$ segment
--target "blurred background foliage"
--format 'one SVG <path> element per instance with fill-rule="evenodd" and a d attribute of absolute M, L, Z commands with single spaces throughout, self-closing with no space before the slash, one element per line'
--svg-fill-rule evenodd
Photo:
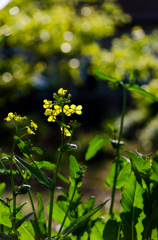
<path fill-rule="evenodd" d="M 1 119 L 1 135 L 6 138 L 13 129 L 8 123 L 8 131 L 3 120 L 10 111 L 16 111 L 20 114 L 29 115 L 39 126 L 39 133 L 33 137 L 38 147 L 44 148 L 46 160 L 51 158 L 52 150 L 56 150 L 60 142 L 60 130 L 46 122 L 46 118 L 43 115 L 42 101 L 46 98 L 51 100 L 53 92 L 57 91 L 61 87 L 68 89 L 72 96 L 73 103 L 83 105 L 83 115 L 78 118 L 78 121 L 82 123 L 81 129 L 76 131 L 74 142 L 78 145 L 78 149 L 76 153 L 80 161 L 84 161 L 84 155 L 88 146 L 89 141 L 97 134 L 105 132 L 110 135 L 110 131 L 107 127 L 107 122 L 112 122 L 117 128 L 118 122 L 114 119 L 120 115 L 122 96 L 121 90 L 114 91 L 109 88 L 106 83 L 98 81 L 93 77 L 92 69 L 96 68 L 109 75 L 128 81 L 130 68 L 133 69 L 136 81 L 138 83 L 158 97 L 158 30 L 153 29 L 147 34 L 141 26 L 133 26 L 130 33 L 124 32 L 121 37 L 116 37 L 116 35 L 124 25 L 131 23 L 132 19 L 128 14 L 124 13 L 122 7 L 114 0 L 89 0 L 85 1 L 73 0 L 14 0 L 9 2 L 6 6 L 0 10 L 0 39 L 6 36 L 11 35 L 0 49 L 0 97 Z M 133 93 L 134 101 L 128 95 L 128 114 L 125 120 L 124 138 L 135 142 L 137 138 L 142 145 L 144 152 L 153 150 L 155 151 L 157 147 L 158 126 L 157 123 L 157 105 Z M 1 145 L 5 152 L 5 142 L 1 140 Z M 101 150 L 108 152 L 109 148 Z M 12 140 L 8 139 L 8 144 Z M 110 153 L 110 158 L 114 155 Z M 99 156 L 104 159 L 106 157 Z"/>

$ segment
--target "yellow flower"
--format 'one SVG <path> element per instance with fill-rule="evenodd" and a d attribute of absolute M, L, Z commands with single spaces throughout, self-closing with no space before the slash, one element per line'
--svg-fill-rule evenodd
<path fill-rule="evenodd" d="M 35 136 L 35 134 L 31 129 L 31 127 L 30 129 L 27 125 L 26 127 L 27 129 L 27 133 L 30 134 L 34 134 Z"/>
<path fill-rule="evenodd" d="M 71 136 L 71 134 L 68 129 L 64 127 L 64 135 L 67 136 Z M 61 131 L 63 132 L 63 127 L 61 127 Z M 67 127 L 69 127 L 68 124 Z"/>
<path fill-rule="evenodd" d="M 46 100 L 47 99 L 43 100 L 44 104 L 43 107 L 46 108 L 52 108 L 53 104 L 52 106 L 52 101 Z"/>
<path fill-rule="evenodd" d="M 11 112 L 9 113 L 8 114 L 7 118 L 6 118 L 3 120 L 10 121 L 14 118 L 14 114 Z"/>
<path fill-rule="evenodd" d="M 31 127 L 35 129 L 33 130 L 37 130 L 37 124 L 35 123 L 31 120 L 30 128 Z"/>
<path fill-rule="evenodd" d="M 58 91 L 58 93 L 59 95 L 64 96 L 66 94 L 67 90 L 63 90 L 63 88 L 60 88 Z"/>
<path fill-rule="evenodd" d="M 82 109 L 82 106 L 80 105 L 77 106 L 73 104 L 70 106 L 73 111 L 77 114 L 81 115 L 82 114 L 82 110 L 81 112 Z"/>
<path fill-rule="evenodd" d="M 65 115 L 70 116 L 72 116 L 70 115 L 74 113 L 74 111 L 67 105 L 65 105 L 63 109 L 63 110 L 65 114 Z"/>
<path fill-rule="evenodd" d="M 62 107 L 58 105 L 54 105 L 54 108 L 57 116 L 59 114 L 62 112 Z"/>
<path fill-rule="evenodd" d="M 52 114 L 53 110 L 51 109 L 46 109 L 44 114 L 47 116 Z"/>
<path fill-rule="evenodd" d="M 48 122 L 55 122 L 56 118 L 56 117 L 52 115 L 48 117 L 50 118 L 47 119 Z"/>
<path fill-rule="evenodd" d="M 56 114 L 57 116 L 56 111 L 57 110 L 47 109 L 46 109 L 44 114 L 47 116 L 48 116 L 50 117 L 46 120 L 49 122 L 55 122 L 56 118 Z"/>

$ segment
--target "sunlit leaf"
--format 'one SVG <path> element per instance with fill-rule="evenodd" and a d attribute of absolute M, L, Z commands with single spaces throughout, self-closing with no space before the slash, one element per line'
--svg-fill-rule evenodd
<path fill-rule="evenodd" d="M 102 240 L 107 238 L 103 238 L 103 230 L 105 225 L 104 224 L 102 220 L 103 219 L 99 219 L 95 220 L 93 223 L 92 221 L 92 225 L 90 237 L 91 240 Z"/>
<path fill-rule="evenodd" d="M 122 157 L 120 157 L 119 161 L 118 172 L 116 184 L 116 188 L 119 189 L 122 187 L 123 187 L 124 184 L 129 175 L 131 170 L 131 166 L 127 160 L 126 160 Z M 115 174 L 116 163 L 116 159 L 114 163 L 113 163 L 109 173 L 108 174 L 106 178 L 106 183 L 111 187 L 113 186 Z"/>
<path fill-rule="evenodd" d="M 56 165 L 51 163 L 47 161 L 41 161 L 39 162 L 35 161 L 36 165 L 41 169 L 52 170 L 56 167 Z M 32 164 L 33 166 L 33 163 Z"/>
<path fill-rule="evenodd" d="M 38 193 L 37 192 L 38 204 L 38 225 L 40 229 L 40 231 L 42 234 L 43 235 L 47 236 L 46 235 L 46 217 L 44 211 L 43 202 L 40 194 Z"/>
<path fill-rule="evenodd" d="M 90 211 L 86 214 L 73 221 L 69 226 L 65 229 L 64 230 L 61 236 L 61 237 L 65 237 L 75 230 L 77 228 L 83 223 L 86 221 L 99 210 L 110 200 L 108 200 L 106 201 L 102 204 L 101 204 L 94 209 Z"/>
<path fill-rule="evenodd" d="M 110 240 L 114 240 L 118 239 L 118 236 L 119 224 L 116 220 L 112 220 L 110 219 L 105 223 L 105 227 L 103 233 L 103 239 Z"/>
<path fill-rule="evenodd" d="M 127 239 L 132 240 L 133 235 L 133 239 L 142 240 L 142 236 L 141 233 L 143 232 L 144 228 L 143 224 L 143 220 L 145 217 L 145 215 L 143 211 L 144 206 L 143 199 L 143 195 L 145 191 L 141 186 L 136 180 L 136 178 L 133 172 L 132 171 L 125 185 L 125 186 L 122 191 L 121 208 L 122 209 L 121 214 L 122 224 L 122 228 L 123 234 L 126 240 Z"/>
<path fill-rule="evenodd" d="M 99 135 L 95 137 L 89 144 L 88 150 L 87 150 L 85 158 L 87 160 L 91 159 L 105 144 L 107 144 L 111 143 L 110 139 L 108 137 L 101 135 Z"/>
<path fill-rule="evenodd" d="M 108 82 L 116 83 L 121 82 L 119 79 L 109 76 L 103 73 L 98 70 L 94 69 L 93 72 L 95 76 L 101 80 L 110 81 Z"/>
<path fill-rule="evenodd" d="M 52 180 L 49 178 L 37 168 L 28 164 L 19 157 L 18 156 L 14 156 L 14 157 L 16 160 L 17 161 L 25 167 L 36 179 L 38 181 L 43 184 L 49 188 L 52 186 Z"/>
<path fill-rule="evenodd" d="M 125 84 L 125 88 L 130 91 L 138 93 L 152 100 L 153 101 L 157 102 L 157 98 L 152 94 L 144 90 L 143 88 L 139 87 L 140 86 L 136 84 L 130 85 L 132 84 Z"/>

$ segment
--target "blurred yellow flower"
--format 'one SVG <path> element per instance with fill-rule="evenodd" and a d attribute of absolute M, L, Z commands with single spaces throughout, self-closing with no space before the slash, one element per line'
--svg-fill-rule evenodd
<path fill-rule="evenodd" d="M 37 126 L 38 127 L 36 123 L 34 123 L 31 119 L 31 122 L 30 127 L 35 128 L 33 129 L 37 130 Z"/>
<path fill-rule="evenodd" d="M 14 114 L 11 112 L 9 113 L 8 114 L 7 118 L 6 118 L 3 120 L 10 121 L 14 118 Z"/>
<path fill-rule="evenodd" d="M 34 134 L 35 136 L 35 134 L 31 129 L 31 127 L 30 129 L 27 125 L 26 127 L 27 129 L 27 133 L 30 134 Z"/>
<path fill-rule="evenodd" d="M 75 112 L 77 114 L 81 115 L 82 113 L 81 109 L 82 111 L 82 106 L 80 105 L 77 106 L 73 104 L 70 106 L 74 113 Z"/>
<path fill-rule="evenodd" d="M 67 128 L 64 128 L 64 135 L 67 136 L 71 136 L 71 134 Z M 63 132 L 63 127 L 61 127 L 61 131 Z M 68 124 L 67 127 L 69 127 Z"/>
<path fill-rule="evenodd" d="M 62 112 L 62 107 L 58 105 L 54 105 L 54 108 L 57 116 L 59 114 Z"/>
<path fill-rule="evenodd" d="M 64 96 L 66 94 L 67 90 L 63 90 L 63 88 L 60 88 L 58 91 L 58 93 L 59 95 Z"/>
<path fill-rule="evenodd" d="M 48 117 L 47 121 L 50 122 L 55 122 L 56 118 L 56 117 L 52 115 Z"/>
<path fill-rule="evenodd" d="M 51 109 L 46 109 L 44 114 L 47 116 L 52 114 L 53 110 Z"/>
<path fill-rule="evenodd" d="M 65 114 L 65 115 L 70 116 L 72 116 L 70 115 L 74 113 L 74 111 L 67 105 L 65 105 L 63 109 L 63 110 Z"/>
<path fill-rule="evenodd" d="M 52 101 L 46 100 L 47 99 L 43 100 L 44 104 L 43 107 L 46 108 L 52 108 L 53 104 L 52 106 Z"/>
<path fill-rule="evenodd" d="M 14 118 L 16 122 L 22 122 L 22 121 L 27 119 L 26 116 L 22 117 L 19 115 L 15 116 L 14 114 Z"/>

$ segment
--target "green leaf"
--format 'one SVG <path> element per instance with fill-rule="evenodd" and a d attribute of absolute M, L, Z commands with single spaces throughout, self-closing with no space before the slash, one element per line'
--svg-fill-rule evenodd
<path fill-rule="evenodd" d="M 90 237 L 91 240 L 102 240 L 107 238 L 103 238 L 103 235 L 104 223 L 103 223 L 101 218 L 98 219 L 92 222 L 92 225 Z M 112 240 L 111 238 L 110 240 Z"/>
<path fill-rule="evenodd" d="M 68 184 L 70 184 L 70 181 L 61 174 L 59 173 L 56 175 L 64 182 Z"/>
<path fill-rule="evenodd" d="M 95 201 L 95 197 L 93 196 L 91 196 L 85 203 L 83 207 L 84 214 L 88 213 L 89 211 L 93 209 Z"/>
<path fill-rule="evenodd" d="M 53 170 L 56 166 L 56 165 L 51 163 L 47 161 L 41 161 L 39 162 L 35 161 L 36 165 L 41 169 L 49 170 Z M 32 163 L 31 163 L 32 165 L 34 164 Z"/>
<path fill-rule="evenodd" d="M 122 81 L 118 79 L 107 75 L 103 73 L 98 70 L 94 69 L 93 72 L 95 76 L 101 80 L 109 81 L 115 83 L 121 82 Z"/>
<path fill-rule="evenodd" d="M 152 170 L 149 162 L 147 161 L 146 161 L 140 157 L 133 153 L 126 150 L 125 151 L 127 154 L 131 162 L 132 168 L 132 169 L 134 172 L 138 182 L 142 185 L 142 177 L 145 181 L 146 179 L 146 177 L 150 176 L 149 173 L 151 173 Z"/>
<path fill-rule="evenodd" d="M 9 36 L 10 38 L 10 35 L 3 37 L 0 41 L 0 45 L 8 39 Z"/>
<path fill-rule="evenodd" d="M 25 167 L 36 179 L 38 181 L 43 184 L 49 188 L 51 188 L 52 184 L 53 181 L 49 178 L 43 173 L 42 175 L 42 173 L 39 169 L 28 164 L 19 157 L 18 156 L 14 156 L 15 160 L 17 161 Z"/>
<path fill-rule="evenodd" d="M 25 157 L 29 158 L 29 157 L 31 154 L 31 152 L 29 148 L 18 136 L 14 136 L 14 138 L 16 142 L 17 145 L 22 153 Z"/>
<path fill-rule="evenodd" d="M 130 85 L 132 84 L 125 84 L 125 88 L 130 91 L 138 93 L 152 100 L 153 101 L 157 102 L 157 98 L 152 94 L 144 90 L 143 88 L 139 87 L 140 86 L 136 84 Z"/>
<path fill-rule="evenodd" d="M 17 221 L 16 229 L 17 229 L 30 217 L 35 213 L 33 212 L 32 212 L 28 214 L 21 219 Z"/>
<path fill-rule="evenodd" d="M 70 177 L 75 180 L 80 178 L 81 176 L 81 172 L 78 164 L 74 156 L 71 155 L 69 158 L 70 158 L 70 167 L 69 165 L 70 173 Z"/>
<path fill-rule="evenodd" d="M 69 165 L 70 172 L 70 176 L 72 181 L 71 181 L 74 187 L 75 187 L 76 183 L 78 188 L 79 187 L 82 185 L 82 171 L 81 171 L 77 162 L 74 156 L 71 155 L 69 158 L 70 158 L 70 167 Z"/>
<path fill-rule="evenodd" d="M 41 232 L 43 236 L 44 234 L 46 238 L 46 232 L 47 234 L 46 227 L 46 216 L 45 216 L 43 204 L 41 196 L 38 192 L 37 194 L 38 202 L 38 225 L 40 229 L 40 233 Z"/>
<path fill-rule="evenodd" d="M 89 145 L 88 149 L 86 153 L 85 160 L 88 160 L 92 158 L 105 144 L 107 144 L 111 143 L 110 139 L 109 138 L 102 135 L 99 135 L 95 137 L 89 144 Z"/>
<path fill-rule="evenodd" d="M 94 209 L 90 211 L 86 214 L 73 221 L 66 229 L 65 228 L 61 236 L 62 237 L 66 237 L 68 235 L 76 229 L 83 223 L 86 221 L 99 210 L 110 200 L 108 200 L 98 206 Z"/>
<path fill-rule="evenodd" d="M 43 153 L 43 152 L 40 148 L 36 147 L 32 147 L 31 149 L 32 151 L 36 151 L 38 154 L 42 155 Z"/>
<path fill-rule="evenodd" d="M 129 175 L 131 170 L 131 166 L 127 160 L 126 160 L 122 157 L 120 157 L 119 160 L 118 173 L 117 177 L 116 188 L 119 189 L 124 186 L 124 184 Z M 106 178 L 106 182 L 108 185 L 108 186 L 112 187 L 114 182 L 115 173 L 116 163 L 116 159 L 115 161 L 112 165 L 112 167 Z"/>
<path fill-rule="evenodd" d="M 58 190 L 62 191 L 65 196 L 68 197 L 68 193 L 65 189 L 61 187 L 57 187 Z"/>
<path fill-rule="evenodd" d="M 143 223 L 142 222 L 145 217 L 145 215 L 143 211 L 144 207 L 143 200 L 143 195 L 145 191 L 141 186 L 136 180 L 136 178 L 133 172 L 132 171 L 125 185 L 125 186 L 122 191 L 121 208 L 121 216 L 120 214 L 122 221 L 122 230 L 124 235 L 124 239 L 133 240 L 133 239 L 142 240 L 141 232 L 142 233 L 144 229 Z"/>
<path fill-rule="evenodd" d="M 61 206 L 61 203 L 59 207 L 58 203 L 54 202 L 53 205 L 53 220 L 58 223 L 61 224 L 62 224 L 63 219 L 64 219 L 67 208 L 67 201 L 63 201 Z M 69 226 L 71 223 L 71 218 L 70 220 L 68 215 L 64 224 L 64 226 L 65 228 Z M 51 204 L 47 204 L 46 208 L 49 215 L 49 205 Z"/>
<path fill-rule="evenodd" d="M 8 207 L 9 207 L 9 206 L 6 201 L 1 198 L 0 197 L 0 202 L 4 205 Z"/>
<path fill-rule="evenodd" d="M 20 205 L 20 206 L 16 208 L 16 213 L 17 213 L 22 209 L 24 205 L 28 203 L 28 201 L 25 201 L 25 202 Z"/>
<path fill-rule="evenodd" d="M 35 240 L 34 236 L 34 232 L 33 234 L 31 230 L 30 232 L 30 228 L 28 228 L 28 225 L 30 225 L 29 221 L 26 226 L 26 223 L 25 225 L 21 225 L 18 229 L 18 233 L 19 231 L 21 235 L 20 238 L 20 240 Z"/>
<path fill-rule="evenodd" d="M 112 220 L 110 219 L 106 222 L 105 227 L 103 233 L 103 239 L 110 240 L 114 240 L 118 239 L 118 236 L 119 224 L 116 220 Z"/>
<path fill-rule="evenodd" d="M 152 168 L 154 173 L 158 176 L 158 155 L 156 155 L 153 159 L 152 164 Z"/>
<path fill-rule="evenodd" d="M 8 227 L 11 227 L 12 225 L 10 219 L 10 212 L 8 207 L 6 206 L 1 202 L 0 203 L 0 224 L 2 224 Z"/>

